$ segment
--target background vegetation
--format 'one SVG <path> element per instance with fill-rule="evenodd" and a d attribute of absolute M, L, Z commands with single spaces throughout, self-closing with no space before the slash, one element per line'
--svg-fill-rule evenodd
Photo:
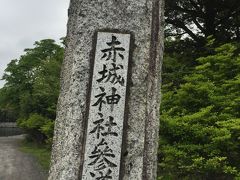
<path fill-rule="evenodd" d="M 59 92 L 59 81 L 61 64 L 63 59 L 64 49 L 62 46 L 58 45 L 52 39 L 47 39 L 35 43 L 33 49 L 25 49 L 25 54 L 19 58 L 10 62 L 5 70 L 3 77 L 6 83 L 2 89 L 0 89 L 0 115 L 4 121 L 17 121 L 18 125 L 24 129 L 28 135 L 28 139 L 36 141 L 39 143 L 47 143 L 51 144 L 53 133 L 53 129 L 56 110 L 56 104 Z"/>
<path fill-rule="evenodd" d="M 240 179 L 240 173 L 240 54 L 240 0 L 234 0 L 166 0 L 165 55 L 163 66 L 162 102 L 161 107 L 159 159 L 159 179 Z M 60 67 L 63 59 L 64 46 L 56 44 L 53 40 L 47 39 L 35 43 L 34 48 L 25 50 L 25 54 L 18 59 L 11 61 L 5 71 L 3 78 L 6 82 L 5 86 L 0 90 L 0 120 L 17 121 L 19 126 L 25 129 L 28 134 L 28 140 L 51 146 L 52 140 L 57 101 L 59 90 Z"/>
<path fill-rule="evenodd" d="M 239 31 L 240 17 L 240 1 L 234 0 L 178 0 L 176 1 L 166 0 L 166 44 L 165 58 L 163 65 L 163 77 L 162 94 L 163 94 L 161 107 L 159 159 L 159 179 L 240 179 L 240 82 L 240 57 L 239 53 L 240 41 Z"/>

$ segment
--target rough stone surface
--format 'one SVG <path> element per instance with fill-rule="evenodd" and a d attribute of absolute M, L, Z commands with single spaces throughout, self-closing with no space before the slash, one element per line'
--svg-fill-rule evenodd
<path fill-rule="evenodd" d="M 131 63 L 130 76 L 128 84 L 129 92 L 128 96 L 126 132 L 122 159 L 121 175 L 121 179 L 128 180 L 151 180 L 156 179 L 156 173 L 158 137 L 160 86 L 160 76 L 163 45 L 162 30 L 163 26 L 162 22 L 163 16 L 163 0 L 123 0 L 119 1 L 113 0 L 71 0 L 69 11 L 69 16 L 66 53 L 62 71 L 61 86 L 61 93 L 59 98 L 54 140 L 52 159 L 49 180 L 78 180 L 80 175 L 84 155 L 84 140 L 86 121 L 87 117 L 88 95 L 91 70 L 91 59 L 93 59 L 93 40 L 94 34 L 97 30 L 108 29 L 116 29 L 120 31 L 128 31 L 132 33 L 134 37 L 134 44 L 131 50 Z"/>

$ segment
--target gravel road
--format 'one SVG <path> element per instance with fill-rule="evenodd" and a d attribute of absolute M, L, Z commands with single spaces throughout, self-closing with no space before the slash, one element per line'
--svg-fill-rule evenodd
<path fill-rule="evenodd" d="M 21 135 L 20 136 L 2 137 L 0 137 L 0 180 L 46 180 L 47 178 L 46 172 L 42 171 L 35 159 L 31 156 L 20 151 L 19 150 L 19 142 L 25 137 Z"/>

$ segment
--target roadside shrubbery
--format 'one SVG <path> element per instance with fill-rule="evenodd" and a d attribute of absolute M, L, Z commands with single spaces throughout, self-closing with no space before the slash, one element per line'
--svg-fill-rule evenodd
<path fill-rule="evenodd" d="M 26 119 L 18 119 L 17 122 L 18 126 L 25 130 L 25 131 L 28 135 L 28 139 L 34 141 L 38 141 L 36 142 L 42 143 L 47 142 L 45 143 L 51 144 L 53 134 L 54 124 L 53 120 L 49 119 L 38 114 L 32 114 Z"/>

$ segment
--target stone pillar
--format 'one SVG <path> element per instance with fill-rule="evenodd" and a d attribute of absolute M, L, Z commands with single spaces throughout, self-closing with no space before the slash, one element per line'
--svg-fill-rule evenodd
<path fill-rule="evenodd" d="M 102 31 L 113 32 L 126 32 L 131 34 L 131 42 L 129 58 L 129 76 L 127 86 L 127 95 L 125 111 L 125 119 L 123 135 L 123 143 L 121 157 L 121 163 L 119 179 L 130 180 L 152 180 L 156 179 L 157 171 L 157 156 L 159 124 L 160 89 L 161 79 L 161 68 L 163 52 L 163 0 L 71 0 L 69 10 L 69 16 L 67 38 L 67 45 L 62 69 L 61 82 L 61 92 L 59 97 L 52 155 L 51 166 L 49 180 L 76 180 L 81 179 L 83 169 L 86 135 L 86 130 L 89 114 L 89 106 L 92 76 L 92 70 L 95 53 L 95 38 L 96 32 Z"/>

